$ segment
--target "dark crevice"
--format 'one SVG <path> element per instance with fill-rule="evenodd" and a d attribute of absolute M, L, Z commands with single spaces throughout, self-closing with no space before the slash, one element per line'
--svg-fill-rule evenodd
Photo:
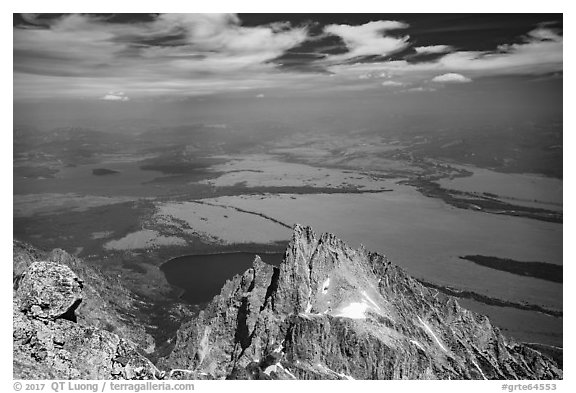
<path fill-rule="evenodd" d="M 74 311 L 78 308 L 82 301 L 82 299 L 77 299 L 71 307 L 63 314 L 58 318 L 68 320 L 72 322 L 77 323 L 77 317 Z"/>
<path fill-rule="evenodd" d="M 240 345 L 242 349 L 240 356 L 241 358 L 246 348 L 250 346 L 252 339 L 252 335 L 249 331 L 247 321 L 248 316 L 250 312 L 249 309 L 249 302 L 248 297 L 254 288 L 256 279 L 256 273 L 255 269 L 252 269 L 253 273 L 253 276 L 246 294 L 242 298 L 241 304 L 238 309 L 237 316 L 237 324 L 234 338 L 236 343 Z"/>
<path fill-rule="evenodd" d="M 308 261 L 308 270 L 309 290 L 308 303 L 311 304 L 312 300 L 312 278 L 313 266 L 313 262 L 315 259 L 316 254 L 318 253 L 321 248 L 321 246 L 323 242 L 321 237 L 316 244 L 316 246 L 310 257 Z"/>
<path fill-rule="evenodd" d="M 270 300 L 272 310 L 274 310 L 274 298 L 272 295 L 276 292 L 278 288 L 279 282 L 280 269 L 277 267 L 273 267 L 273 272 L 270 283 L 267 289 L 265 296 L 264 302 L 260 308 L 260 313 L 264 310 Z"/>
<path fill-rule="evenodd" d="M 18 290 L 19 286 L 20 286 L 20 282 L 21 282 L 24 276 L 23 274 L 19 274 L 19 275 L 14 276 L 13 281 L 13 290 Z"/>
<path fill-rule="evenodd" d="M 248 301 L 247 297 L 242 298 L 242 302 L 237 314 L 237 327 L 235 333 L 235 342 L 241 345 L 242 351 L 243 353 L 246 348 L 250 346 L 251 342 L 251 336 L 247 324 L 247 317 L 249 312 L 248 307 Z"/>

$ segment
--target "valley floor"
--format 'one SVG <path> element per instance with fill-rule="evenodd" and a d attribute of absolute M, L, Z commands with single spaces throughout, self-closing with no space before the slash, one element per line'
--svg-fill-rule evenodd
<path fill-rule="evenodd" d="M 295 223 L 311 225 L 323 232 L 332 232 L 355 247 L 362 245 L 387 256 L 415 277 L 439 287 L 449 288 L 452 294 L 462 293 L 462 302 L 472 309 L 487 314 L 506 332 L 524 341 L 562 346 L 562 283 L 480 265 L 461 259 L 468 254 L 524 262 L 538 262 L 562 266 L 561 201 L 555 198 L 563 182 L 543 177 L 508 174 L 444 163 L 438 160 L 414 161 L 390 158 L 398 146 L 391 145 L 376 152 L 389 158 L 364 158 L 371 145 L 367 143 L 347 152 L 341 160 L 317 147 L 301 148 L 278 146 L 270 152 L 212 157 L 214 163 L 205 168 L 202 176 L 191 178 L 142 170 L 132 158 L 98 165 L 121 172 L 110 176 L 86 176 L 93 166 L 80 166 L 55 174 L 55 178 L 15 180 L 14 213 L 14 236 L 45 249 L 63 248 L 92 262 L 110 274 L 123 276 L 130 287 L 145 298 L 175 301 L 180 289 L 172 289 L 157 266 L 176 256 L 236 251 L 263 252 L 281 252 Z M 507 180 L 485 188 L 470 188 L 476 175 L 485 180 L 489 175 Z M 409 183 L 416 180 L 438 185 L 439 197 L 432 197 Z M 520 198 L 504 185 L 513 178 L 524 187 Z M 510 212 L 478 207 L 485 202 L 493 205 L 494 201 L 507 208 L 516 206 L 517 210 Z M 544 195 L 539 190 L 555 186 L 555 191 Z M 544 213 L 555 219 L 538 219 Z M 538 192 L 531 196 L 530 187 Z"/>

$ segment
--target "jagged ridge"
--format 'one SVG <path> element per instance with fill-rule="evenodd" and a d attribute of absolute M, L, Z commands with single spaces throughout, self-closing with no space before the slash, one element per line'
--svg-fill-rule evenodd
<path fill-rule="evenodd" d="M 275 268 L 256 257 L 252 268 L 228 281 L 206 309 L 179 330 L 173 351 L 156 366 L 169 372 L 161 371 L 139 352 L 136 341 L 146 344 L 134 328 L 122 325 L 122 317 L 101 293 L 115 287 L 109 279 L 61 250 L 45 254 L 19 242 L 14 242 L 14 296 L 13 300 L 14 360 L 14 377 L 36 379 L 89 379 L 212 378 L 263 379 L 397 379 L 401 378 L 548 379 L 562 378 L 561 366 L 536 350 L 503 337 L 486 317 L 463 309 L 454 298 L 425 287 L 381 255 L 363 249 L 353 250 L 333 235 L 325 234 L 318 239 L 310 227 L 296 226 L 282 264 Z M 120 302 L 129 302 L 129 294 L 119 286 L 115 290 Z M 118 334 L 109 332 L 111 326 Z"/>
<path fill-rule="evenodd" d="M 181 327 L 173 352 L 159 363 L 164 367 L 183 369 L 182 378 L 305 379 L 437 379 L 554 379 L 562 377 L 562 371 L 554 361 L 535 350 L 504 337 L 488 318 L 462 308 L 455 299 L 423 286 L 383 256 L 363 249 L 353 250 L 333 235 L 325 234 L 318 239 L 311 228 L 296 225 L 282 264 L 278 267 L 269 266 L 256 257 L 251 269 L 227 282 L 220 292 L 199 316 Z"/>

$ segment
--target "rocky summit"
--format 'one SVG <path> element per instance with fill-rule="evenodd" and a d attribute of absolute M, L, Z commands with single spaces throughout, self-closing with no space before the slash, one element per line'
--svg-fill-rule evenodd
<path fill-rule="evenodd" d="M 455 299 L 424 286 L 382 255 L 361 249 L 354 250 L 332 235 L 325 234 L 318 238 L 311 228 L 296 225 L 281 266 L 268 265 L 257 257 L 250 269 L 226 282 L 221 291 L 201 312 L 180 326 L 171 353 L 152 364 L 132 328 L 122 329 L 119 325 L 122 318 L 103 309 L 98 319 L 96 305 L 107 306 L 107 299 L 98 299 L 101 275 L 83 272 L 87 279 L 77 276 L 73 269 L 81 266 L 78 260 L 64 257 L 61 250 L 44 262 L 30 253 L 14 253 L 14 374 L 15 378 L 232 379 L 561 379 L 561 363 L 534 349 L 504 336 L 486 317 L 462 308 Z M 101 323 L 101 319 L 115 322 L 114 334 Z M 83 308 L 85 301 L 93 306 Z M 88 299 L 96 295 L 97 301 Z"/>
<path fill-rule="evenodd" d="M 199 378 L 256 379 L 557 379 L 562 377 L 562 371 L 556 362 L 535 350 L 505 337 L 490 322 L 488 318 L 462 308 L 455 299 L 425 287 L 383 256 L 363 249 L 354 250 L 332 235 L 325 234 L 318 238 L 311 228 L 296 226 L 280 267 L 268 266 L 257 257 L 251 269 L 227 282 L 221 291 L 198 316 L 180 328 L 174 350 L 160 364 L 189 371 L 186 377 Z"/>

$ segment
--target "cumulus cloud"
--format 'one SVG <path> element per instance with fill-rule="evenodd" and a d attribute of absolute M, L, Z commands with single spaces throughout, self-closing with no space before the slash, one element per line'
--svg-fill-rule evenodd
<path fill-rule="evenodd" d="M 414 50 L 415 50 L 417 54 L 436 54 L 450 52 L 452 49 L 452 47 L 447 45 L 432 45 L 430 46 L 423 46 L 415 47 Z"/>
<path fill-rule="evenodd" d="M 129 97 L 123 92 L 117 91 L 119 92 L 111 91 L 101 97 L 102 100 L 109 101 L 129 101 Z"/>
<path fill-rule="evenodd" d="M 472 79 L 466 77 L 460 74 L 456 73 L 448 73 L 440 75 L 434 77 L 431 81 L 433 82 L 440 83 L 467 83 L 472 82 Z"/>
<path fill-rule="evenodd" d="M 558 41 L 560 37 L 557 32 L 553 29 L 541 27 L 538 28 L 533 30 L 528 33 L 528 37 L 535 38 L 533 39 L 541 40 Z"/>
<path fill-rule="evenodd" d="M 257 93 L 256 98 L 263 98 L 266 96 L 262 93 L 258 94 Z"/>
<path fill-rule="evenodd" d="M 326 33 L 338 36 L 342 39 L 348 49 L 347 53 L 331 56 L 327 59 L 334 61 L 339 61 L 364 56 L 376 55 L 385 56 L 400 51 L 408 46 L 409 35 L 399 37 L 386 35 L 386 31 L 404 29 L 409 26 L 404 23 L 396 21 L 373 21 L 363 25 L 355 26 L 340 24 L 327 25 L 324 29 Z"/>

